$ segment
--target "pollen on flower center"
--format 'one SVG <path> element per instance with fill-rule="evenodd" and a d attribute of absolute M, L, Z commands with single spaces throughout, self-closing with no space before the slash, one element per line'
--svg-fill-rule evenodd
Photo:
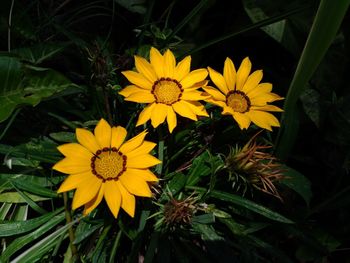
<path fill-rule="evenodd" d="M 152 93 L 153 94 L 155 98 L 157 103 L 161 103 L 169 105 L 171 105 L 176 102 L 179 101 L 182 95 L 183 89 L 181 84 L 176 80 L 169 78 L 161 78 L 153 83 L 151 94 Z"/>
<path fill-rule="evenodd" d="M 249 111 L 251 104 L 250 100 L 246 94 L 244 92 L 234 90 L 236 91 L 231 91 L 227 94 L 226 99 L 226 104 L 230 107 L 236 112 L 244 113 Z"/>
<path fill-rule="evenodd" d="M 91 168 L 92 172 L 95 176 L 103 181 L 103 182 L 111 180 L 117 180 L 123 173 L 126 169 L 126 163 L 127 157 L 117 150 L 115 147 L 111 148 L 106 147 L 101 150 L 98 150 L 95 154 L 91 159 Z"/>

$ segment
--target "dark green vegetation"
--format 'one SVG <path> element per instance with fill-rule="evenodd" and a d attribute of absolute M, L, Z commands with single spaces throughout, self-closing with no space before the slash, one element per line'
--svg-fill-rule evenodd
<path fill-rule="evenodd" d="M 350 262 L 350 91 L 347 76 L 350 63 L 350 17 L 347 11 L 349 0 L 297 1 L 248 0 L 236 1 L 200 0 L 194 1 L 117 0 L 93 1 L 38 1 L 3 0 L 0 4 L 0 152 L 0 213 L 1 261 L 33 262 L 137 262 L 142 259 L 149 262 Z M 287 99 L 278 103 L 286 112 L 275 116 L 281 119 L 282 127 L 271 132 L 262 131 L 259 140 L 272 145 L 275 154 L 284 164 L 285 179 L 274 183 L 283 201 L 255 189 L 241 174 L 229 178 L 225 161 L 230 147 L 243 146 L 259 129 L 253 125 L 246 131 L 241 131 L 231 117 L 221 116 L 219 108 L 207 107 L 211 117 L 194 122 L 181 118 L 173 134 L 169 135 L 165 126 L 155 130 L 149 125 L 147 139 L 158 144 L 156 155 L 163 160 L 163 165 L 156 168 L 157 175 L 163 179 L 155 189 L 155 199 L 138 198 L 135 219 L 122 212 L 115 220 L 104 203 L 88 216 L 81 219 L 81 208 L 71 213 L 69 207 L 73 193 L 69 193 L 67 202 L 55 192 L 65 176 L 51 170 L 52 165 L 63 157 L 55 148 L 62 143 L 75 141 L 74 131 L 76 127 L 92 128 L 102 116 L 112 124 L 125 126 L 132 136 L 144 128 L 134 127 L 141 105 L 126 102 L 116 93 L 128 84 L 121 71 L 133 68 L 133 54 L 147 57 L 150 45 L 162 50 L 170 48 L 179 59 L 190 53 L 193 68 L 210 66 L 221 72 L 226 57 L 230 57 L 237 67 L 244 57 L 249 56 L 255 69 L 264 69 L 264 81 L 273 83 L 275 92 Z M 174 223 L 169 215 L 172 206 L 181 206 L 181 202 L 191 203 L 196 209 L 182 211 L 183 220 Z"/>

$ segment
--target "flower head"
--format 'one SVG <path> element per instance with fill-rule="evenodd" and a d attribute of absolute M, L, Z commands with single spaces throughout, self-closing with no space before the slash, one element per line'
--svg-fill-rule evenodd
<path fill-rule="evenodd" d="M 69 175 L 58 189 L 58 193 L 65 192 L 76 188 L 72 204 L 72 210 L 84 205 L 84 214 L 90 213 L 104 198 L 114 217 L 117 217 L 120 207 L 121 207 L 133 218 L 135 210 L 135 196 L 151 197 L 152 195 L 147 182 L 154 182 L 158 181 L 157 177 L 149 170 L 149 168 L 160 163 L 158 159 L 148 153 L 157 145 L 144 139 L 147 133 L 145 131 L 125 142 L 127 132 L 122 126 L 112 127 L 102 118 L 95 128 L 94 134 L 88 130 L 79 128 L 75 130 L 78 143 L 70 143 L 59 146 L 58 150 L 66 157 L 54 165 L 53 169 Z"/>
<path fill-rule="evenodd" d="M 241 129 L 247 129 L 251 122 L 262 128 L 269 130 L 272 130 L 271 126 L 279 127 L 280 125 L 278 119 L 268 112 L 281 112 L 283 110 L 273 105 L 268 104 L 268 103 L 283 99 L 283 98 L 272 92 L 272 83 L 260 83 L 263 76 L 262 70 L 257 70 L 250 74 L 252 64 L 247 56 L 242 62 L 237 72 L 231 58 L 226 58 L 224 65 L 223 75 L 208 67 L 210 77 L 217 88 L 208 86 L 203 88 L 207 93 L 211 95 L 211 98 L 205 100 L 208 102 L 217 105 L 223 108 L 222 114 L 227 115 L 231 115 L 236 121 Z"/>
<path fill-rule="evenodd" d="M 197 89 L 206 84 L 205 78 L 207 77 L 208 73 L 206 69 L 198 69 L 190 71 L 191 56 L 187 56 L 176 65 L 176 60 L 172 52 L 168 50 L 162 55 L 157 49 L 152 47 L 150 51 L 150 62 L 140 56 L 135 56 L 135 64 L 137 72 L 133 71 L 125 71 L 121 73 L 133 84 L 126 87 L 119 92 L 128 101 L 148 104 L 140 114 L 136 125 L 142 125 L 151 119 L 151 124 L 155 128 L 167 120 L 169 130 L 171 133 L 177 124 L 177 118 L 176 113 L 182 116 L 193 120 L 197 120 L 197 116 L 208 116 L 208 115 L 202 104 L 197 101 L 203 100 L 209 96 L 204 95 Z"/>

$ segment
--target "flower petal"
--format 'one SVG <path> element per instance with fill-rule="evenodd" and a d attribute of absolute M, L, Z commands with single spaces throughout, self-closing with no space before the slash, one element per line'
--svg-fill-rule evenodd
<path fill-rule="evenodd" d="M 150 119 L 154 108 L 156 104 L 157 103 L 152 103 L 145 107 L 139 115 L 138 120 L 136 124 L 136 126 L 137 126 L 141 125 L 145 123 Z"/>
<path fill-rule="evenodd" d="M 200 102 L 196 101 L 181 101 L 185 104 L 197 115 L 199 116 L 203 116 L 207 117 L 209 116 L 205 109 L 205 108 Z"/>
<path fill-rule="evenodd" d="M 276 117 L 269 113 L 261 111 L 256 111 L 254 110 L 247 113 L 251 120 L 258 126 L 265 129 L 272 131 L 271 126 L 279 127 L 280 125 L 278 120 Z"/>
<path fill-rule="evenodd" d="M 105 148 L 105 147 L 109 148 L 111 144 L 111 126 L 103 119 L 101 119 L 96 126 L 94 132 L 96 139 L 101 148 Z"/>
<path fill-rule="evenodd" d="M 164 68 L 163 61 L 164 61 L 163 57 L 159 51 L 156 48 L 152 47 L 151 46 L 150 53 L 150 61 L 155 71 L 158 78 L 164 77 L 164 73 L 163 66 Z"/>
<path fill-rule="evenodd" d="M 134 93 L 141 92 L 139 91 L 144 91 L 144 89 L 137 87 L 139 86 L 134 85 L 130 85 L 126 87 L 117 93 L 125 97 L 127 97 Z"/>
<path fill-rule="evenodd" d="M 157 144 L 152 142 L 146 141 L 144 141 L 141 145 L 127 154 L 127 157 L 130 158 L 135 157 L 141 155 L 147 154 L 154 149 L 154 148 Z"/>
<path fill-rule="evenodd" d="M 247 93 L 245 94 L 251 98 L 253 98 L 262 94 L 270 93 L 272 89 L 272 84 L 270 83 L 259 83 L 255 88 L 251 90 Z"/>
<path fill-rule="evenodd" d="M 92 211 L 99 205 L 102 200 L 104 193 L 104 189 L 105 185 L 106 184 L 102 183 L 100 188 L 98 192 L 92 200 L 85 204 L 84 210 L 83 214 L 86 215 L 90 213 Z"/>
<path fill-rule="evenodd" d="M 141 178 L 138 177 L 133 174 L 129 173 L 126 170 L 119 178 L 119 180 L 129 193 L 139 196 L 147 197 L 151 197 L 153 195 L 152 194 L 146 181 L 145 181 Z"/>
<path fill-rule="evenodd" d="M 161 161 L 153 156 L 148 154 L 143 154 L 145 155 L 140 155 L 132 157 L 127 159 L 126 167 L 129 168 L 136 168 L 143 169 L 151 167 L 161 163 Z"/>
<path fill-rule="evenodd" d="M 140 103 L 151 103 L 155 101 L 155 98 L 153 94 L 152 94 L 148 91 L 140 91 L 142 92 L 137 92 L 130 94 L 127 98 L 126 96 L 125 101 L 130 101 Z"/>
<path fill-rule="evenodd" d="M 231 59 L 227 57 L 225 61 L 224 66 L 223 75 L 227 85 L 228 90 L 233 90 L 235 89 L 236 77 L 236 70 L 234 64 Z"/>
<path fill-rule="evenodd" d="M 151 119 L 151 123 L 154 128 L 158 127 L 160 124 L 164 122 L 167 115 L 168 109 L 166 108 L 171 107 L 162 103 L 157 103 L 159 104 L 156 104 L 153 111 L 152 112 Z"/>
<path fill-rule="evenodd" d="M 184 101 L 180 101 L 173 104 L 172 105 L 173 108 L 175 112 L 184 117 L 191 119 L 195 121 L 197 121 L 197 117 L 195 113 L 190 109 Z"/>
<path fill-rule="evenodd" d="M 115 147 L 115 148 L 119 149 L 120 145 L 121 146 L 125 139 L 127 135 L 127 133 L 126 129 L 120 126 L 116 126 L 118 127 L 112 127 L 111 136 L 111 147 Z"/>
<path fill-rule="evenodd" d="M 74 194 L 72 205 L 72 209 L 74 210 L 83 205 L 94 199 L 100 188 L 102 183 L 102 181 L 94 177 L 94 179 L 90 180 L 86 180 L 80 183 L 77 189 Z"/>
<path fill-rule="evenodd" d="M 136 203 L 135 196 L 129 193 L 122 184 L 121 182 L 117 181 L 116 182 L 119 188 L 122 198 L 121 202 L 121 206 L 125 212 L 129 214 L 132 217 L 134 217 L 135 211 L 135 207 Z"/>
<path fill-rule="evenodd" d="M 184 89 L 189 88 L 190 88 L 195 84 L 202 81 L 207 77 L 208 73 L 209 72 L 205 69 L 197 69 L 193 71 L 192 71 L 181 80 L 180 83 Z"/>
<path fill-rule="evenodd" d="M 242 129 L 248 129 L 249 126 L 251 122 L 250 118 L 245 114 L 240 113 L 238 112 L 234 112 L 233 117 L 238 124 L 241 130 Z"/>
<path fill-rule="evenodd" d="M 76 159 L 75 158 L 84 160 L 89 161 L 93 155 L 91 152 L 81 145 L 77 143 L 69 143 L 58 146 L 57 148 L 63 155 L 72 159 Z"/>
<path fill-rule="evenodd" d="M 280 108 L 276 106 L 272 105 L 265 105 L 263 106 L 252 106 L 251 108 L 252 110 L 267 111 L 278 112 L 282 112 L 284 111 Z"/>
<path fill-rule="evenodd" d="M 127 169 L 128 173 L 141 178 L 146 181 L 154 182 L 158 182 L 160 180 L 148 169 L 135 169 L 129 168 Z"/>
<path fill-rule="evenodd" d="M 94 135 L 89 131 L 85 129 L 79 128 L 77 128 L 76 131 L 76 135 L 78 142 L 86 148 L 93 153 L 97 153 L 95 152 L 100 149 L 100 147 Z"/>
<path fill-rule="evenodd" d="M 152 66 L 145 58 L 138 56 L 134 56 L 135 61 L 135 65 L 138 72 L 145 76 L 151 83 L 153 83 L 157 80 L 157 76 Z"/>
<path fill-rule="evenodd" d="M 150 90 L 152 87 L 153 83 L 148 80 L 145 76 L 140 73 L 132 71 L 124 71 L 122 72 L 121 72 L 131 83 L 143 89 Z"/>
<path fill-rule="evenodd" d="M 172 132 L 176 126 L 177 124 L 177 118 L 175 113 L 172 107 L 168 107 L 167 119 L 169 132 L 172 133 Z"/>
<path fill-rule="evenodd" d="M 226 101 L 226 96 L 220 92 L 215 88 L 210 86 L 206 86 L 202 88 L 209 94 L 210 95 L 211 95 L 214 100 L 222 101 Z"/>
<path fill-rule="evenodd" d="M 209 96 L 204 94 L 204 92 L 198 91 L 197 90 L 189 91 L 186 90 L 182 93 L 181 100 L 197 101 L 200 100 L 204 100 L 208 98 Z"/>
<path fill-rule="evenodd" d="M 258 85 L 262 79 L 263 75 L 263 71 L 261 70 L 255 70 L 247 79 L 247 80 L 243 86 L 242 91 L 246 93 L 247 94 L 254 89 L 257 88 Z"/>
<path fill-rule="evenodd" d="M 127 141 L 120 147 L 120 151 L 124 154 L 126 154 L 130 152 L 141 145 L 142 144 L 147 133 L 147 131 L 144 131 L 142 132 L 136 136 Z"/>
<path fill-rule="evenodd" d="M 176 64 L 176 60 L 174 54 L 168 49 L 167 49 L 163 56 L 164 62 L 164 69 L 163 67 L 164 73 L 164 77 L 168 77 L 172 78 L 174 77 L 174 73 Z"/>
<path fill-rule="evenodd" d="M 190 70 L 191 58 L 191 56 L 186 56 L 185 58 L 178 63 L 175 69 L 174 74 L 174 78 L 175 78 L 179 81 L 181 81 L 185 76 L 189 74 Z"/>
<path fill-rule="evenodd" d="M 78 159 L 66 158 L 68 157 L 66 157 L 55 164 L 52 168 L 53 169 L 60 172 L 68 174 L 72 174 L 81 173 L 85 172 L 90 171 L 90 163 L 91 162 Z"/>
<path fill-rule="evenodd" d="M 115 218 L 117 218 L 120 209 L 121 203 L 121 195 L 118 184 L 113 180 L 111 181 L 106 181 L 105 186 L 104 197 L 109 208 Z"/>
<path fill-rule="evenodd" d="M 90 181 L 95 179 L 95 176 L 90 172 L 92 171 L 88 171 L 86 172 L 75 174 L 69 175 L 62 183 L 57 191 L 57 193 L 61 193 L 64 192 L 69 191 L 78 187 L 83 181 L 88 180 Z"/>
<path fill-rule="evenodd" d="M 213 69 L 212 69 L 209 67 L 208 66 L 209 75 L 211 79 L 218 89 L 220 89 L 223 94 L 224 92 L 225 96 L 229 91 L 228 87 L 227 86 L 224 78 L 223 75 L 222 75 Z"/>
<path fill-rule="evenodd" d="M 242 90 L 242 88 L 248 77 L 250 73 L 252 65 L 248 57 L 246 57 L 242 62 L 238 70 L 236 78 L 236 90 Z"/>

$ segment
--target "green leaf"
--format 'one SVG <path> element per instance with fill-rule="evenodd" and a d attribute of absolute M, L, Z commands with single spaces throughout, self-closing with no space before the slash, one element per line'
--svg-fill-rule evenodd
<path fill-rule="evenodd" d="M 7 236 L 11 236 L 21 234 L 32 230 L 42 225 L 59 213 L 63 211 L 63 208 L 54 211 L 46 214 L 42 216 L 24 221 L 0 221 L 0 236 L 4 237 Z"/>
<path fill-rule="evenodd" d="M 335 5 L 333 0 L 321 0 L 320 4 L 311 29 L 303 51 L 300 58 L 294 75 L 289 88 L 284 105 L 284 110 L 281 121 L 281 128 L 278 135 L 276 145 L 276 155 L 281 159 L 286 159 L 293 147 L 296 139 L 299 126 L 297 110 L 297 102 L 300 96 L 306 87 L 308 82 L 311 78 L 324 56 L 335 37 L 342 22 L 350 3 L 350 0 L 339 0 Z"/>
<path fill-rule="evenodd" d="M 12 181 L 12 184 L 22 190 L 24 190 L 31 193 L 39 196 L 48 197 L 57 197 L 57 193 L 56 192 L 46 188 L 34 183 L 29 184 L 21 181 L 19 180 L 16 180 Z"/>
<path fill-rule="evenodd" d="M 56 43 L 52 44 L 48 43 L 40 43 L 30 47 L 20 48 L 11 50 L 11 53 L 17 54 L 21 59 L 22 60 L 35 64 L 39 64 L 64 50 L 68 45 L 67 43 Z"/>
<path fill-rule="evenodd" d="M 24 236 L 18 238 L 13 241 L 2 253 L 0 257 L 0 260 L 4 262 L 8 261 L 11 256 L 15 253 L 34 240 L 38 238 L 47 232 L 52 229 L 58 224 L 63 221 L 65 217 L 65 213 L 63 212 L 59 214 L 51 218 L 51 219 L 41 226 L 34 231 Z"/>
<path fill-rule="evenodd" d="M 203 224 L 210 224 L 215 222 L 215 217 L 213 213 L 209 213 L 211 214 L 206 214 L 194 216 L 192 218 L 192 222 Z"/>
<path fill-rule="evenodd" d="M 16 107 L 23 105 L 29 105 L 36 106 L 42 99 L 47 98 L 70 87 L 76 86 L 63 75 L 55 71 L 50 69 L 30 67 L 24 65 L 20 61 L 13 57 L 0 56 L 0 80 L 2 84 L 0 87 L 0 103 L 1 107 L 0 112 L 0 123 L 9 117 Z"/>
<path fill-rule="evenodd" d="M 55 133 L 50 133 L 50 135 L 49 136 L 56 141 L 61 142 L 69 143 L 74 142 L 76 142 L 76 138 L 75 133 L 69 132 L 59 132 Z"/>
<path fill-rule="evenodd" d="M 198 223 L 192 223 L 193 229 L 201 234 L 203 240 L 212 241 L 223 241 L 224 239 L 224 238 L 218 235 L 215 230 L 211 225 L 202 224 Z"/>
<path fill-rule="evenodd" d="M 10 203 L 26 203 L 26 200 L 17 192 L 5 192 L 0 194 L 0 202 L 3 203 L 3 202 Z M 27 194 L 28 197 L 35 202 L 42 201 L 50 199 L 48 198 L 39 196 L 31 194 Z"/>
<path fill-rule="evenodd" d="M 164 188 L 169 190 L 171 195 L 173 196 L 180 192 L 184 187 L 186 182 L 187 178 L 183 173 L 177 173 L 167 184 Z M 164 191 L 160 199 L 159 200 L 160 202 L 166 200 L 167 198 L 167 191 Z"/>
<path fill-rule="evenodd" d="M 271 210 L 267 208 L 242 197 L 224 192 L 214 190 L 209 193 L 209 196 L 218 199 L 232 203 L 240 206 L 259 214 L 265 217 L 279 222 L 291 224 L 294 223 L 294 222 L 278 213 Z M 192 189 L 201 193 L 205 193 L 206 189 L 204 188 L 191 186 L 186 188 Z"/>
<path fill-rule="evenodd" d="M 303 198 L 308 206 L 309 206 L 312 195 L 311 188 L 311 184 L 308 178 L 304 176 L 304 175 L 293 169 L 289 167 L 285 166 L 284 167 L 284 173 L 285 178 L 279 181 L 279 182 L 295 191 L 297 193 Z"/>
<path fill-rule="evenodd" d="M 114 0 L 114 1 L 122 6 L 128 10 L 132 12 L 141 14 L 145 14 L 147 10 L 145 6 L 144 7 L 145 1 L 146 0 Z"/>

